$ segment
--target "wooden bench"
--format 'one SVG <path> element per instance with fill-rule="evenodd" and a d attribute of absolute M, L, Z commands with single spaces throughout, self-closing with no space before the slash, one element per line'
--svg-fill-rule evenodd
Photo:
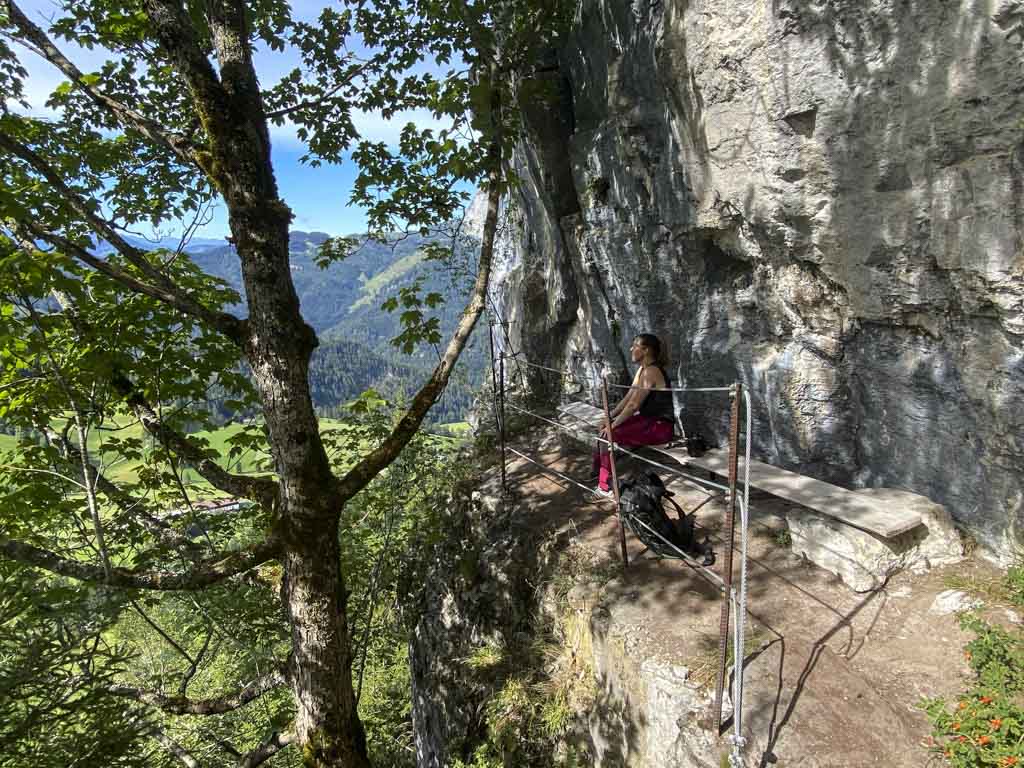
<path fill-rule="evenodd" d="M 836 519 L 841 522 L 884 538 L 896 537 L 921 525 L 923 521 L 920 513 L 911 509 L 895 507 L 890 503 L 822 481 L 752 459 L 750 466 L 750 486 L 778 497 Z M 728 451 L 712 449 L 699 458 L 689 456 L 683 446 L 667 445 L 643 447 L 666 455 L 682 465 L 703 470 L 725 477 L 728 473 Z M 559 409 L 562 424 L 579 426 L 579 433 L 589 429 L 588 437 L 590 441 L 605 422 L 601 409 L 582 403 L 574 403 Z M 741 454 L 739 461 L 739 479 L 743 480 L 744 458 Z"/>

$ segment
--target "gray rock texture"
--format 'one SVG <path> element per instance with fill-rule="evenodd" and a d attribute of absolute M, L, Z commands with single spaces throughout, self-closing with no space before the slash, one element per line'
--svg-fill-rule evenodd
<path fill-rule="evenodd" d="M 1021 0 L 582 0 L 568 41 L 522 88 L 529 137 L 515 157 L 522 184 L 508 209 L 510 256 L 499 265 L 501 309 L 512 326 L 508 344 L 543 364 L 570 368 L 592 385 L 603 371 L 624 375 L 631 336 L 649 329 L 668 340 L 675 382 L 701 386 L 741 380 L 754 395 L 756 453 L 763 460 L 849 487 L 901 487 L 944 505 L 988 553 L 1008 560 L 1024 541 L 1024 30 Z M 692 395 L 678 400 L 685 423 L 722 442 L 727 406 L 723 399 Z"/>
<path fill-rule="evenodd" d="M 973 598 L 965 592 L 956 590 L 947 590 L 938 594 L 929 609 L 929 613 L 940 615 L 947 615 L 974 610 L 983 604 L 980 599 Z"/>

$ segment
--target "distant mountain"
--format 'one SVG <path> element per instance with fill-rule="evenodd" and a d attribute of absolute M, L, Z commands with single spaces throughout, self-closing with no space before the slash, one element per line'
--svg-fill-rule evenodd
<path fill-rule="evenodd" d="M 440 293 L 447 299 L 440 313 L 444 320 L 461 313 L 461 299 L 469 290 L 469 280 L 454 280 L 438 263 L 425 261 L 420 250 L 427 240 L 417 235 L 404 236 L 387 243 L 366 241 L 348 258 L 322 269 L 315 262 L 319 246 L 330 236 L 321 232 L 292 231 L 289 244 L 292 275 L 300 300 L 303 315 L 318 334 L 331 333 L 377 346 L 380 341 L 389 339 L 399 331 L 393 315 L 380 309 L 381 302 L 421 278 L 424 295 L 431 291 Z M 188 251 L 194 262 L 210 274 L 221 277 L 244 295 L 239 261 L 232 245 Z"/>
<path fill-rule="evenodd" d="M 413 355 L 404 355 L 389 342 L 401 331 L 397 315 L 380 309 L 384 300 L 420 280 L 422 287 L 421 297 L 432 291 L 444 296 L 444 304 L 431 311 L 439 317 L 445 340 L 460 317 L 473 277 L 456 274 L 437 262 L 425 260 L 421 248 L 427 241 L 418 235 L 401 236 L 387 243 L 366 241 L 349 257 L 322 270 L 315 261 L 319 246 L 330 236 L 323 232 L 291 231 L 289 244 L 292 275 L 299 297 L 303 315 L 320 337 L 321 345 L 314 353 L 311 374 L 314 403 L 326 416 L 370 386 L 390 397 L 413 393 L 431 372 L 438 359 L 436 350 L 423 346 Z M 434 421 L 463 421 L 487 362 L 486 345 L 479 342 L 484 335 L 478 332 L 465 352 L 447 393 L 431 415 Z M 205 240 L 198 248 L 188 247 L 189 257 L 207 273 L 222 278 L 244 295 L 240 264 L 233 246 L 222 244 L 208 248 Z"/>
<path fill-rule="evenodd" d="M 181 242 L 180 237 L 162 237 L 158 239 L 149 239 L 133 235 L 124 235 L 124 239 L 131 245 L 142 250 L 155 250 L 162 249 L 177 250 Z M 192 254 L 198 253 L 208 249 L 225 247 L 225 238 L 212 239 L 208 238 L 191 238 L 187 244 L 185 250 Z M 105 256 L 116 250 L 108 242 L 100 240 L 92 250 L 96 255 Z"/>

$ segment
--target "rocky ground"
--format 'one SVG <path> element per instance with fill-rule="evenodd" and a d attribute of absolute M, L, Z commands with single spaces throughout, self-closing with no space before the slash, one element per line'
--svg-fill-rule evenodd
<path fill-rule="evenodd" d="M 953 697 L 963 690 L 968 670 L 962 649 L 970 637 L 958 627 L 955 611 L 967 597 L 942 593 L 971 581 L 982 584 L 999 576 L 990 565 L 972 558 L 959 565 L 919 575 L 900 572 L 875 591 L 856 594 L 833 576 L 790 553 L 784 502 L 765 495 L 752 496 L 744 719 L 749 766 L 922 766 L 936 759 L 925 743 L 930 729 L 918 705 L 923 697 Z M 594 766 L 720 766 L 729 745 L 704 723 L 713 697 L 721 603 L 716 589 L 680 562 L 653 559 L 635 538 L 627 536 L 631 567 L 621 569 L 617 520 L 608 501 L 600 500 L 522 460 L 509 461 L 508 484 L 523 523 L 550 532 L 573 564 L 574 585 L 558 609 L 589 620 L 598 695 L 586 717 Z M 534 437 L 519 446 L 573 479 L 589 480 L 591 457 Z M 714 500 L 698 512 L 699 525 L 711 534 L 721 563 L 724 505 Z M 707 497 L 705 493 L 680 481 L 671 484 L 684 508 L 693 508 Z M 1019 623 L 1019 615 L 1000 605 L 982 605 L 990 620 Z"/>

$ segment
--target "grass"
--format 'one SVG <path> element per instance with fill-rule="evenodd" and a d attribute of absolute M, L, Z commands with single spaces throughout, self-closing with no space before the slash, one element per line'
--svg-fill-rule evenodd
<path fill-rule="evenodd" d="M 475 672 L 486 672 L 491 671 L 502 665 L 506 659 L 503 650 L 491 644 L 487 644 L 474 650 L 465 660 L 466 665 Z"/>
<path fill-rule="evenodd" d="M 11 451 L 17 447 L 19 441 L 15 437 L 8 435 L 0 435 L 0 453 Z"/>
<path fill-rule="evenodd" d="M 688 678 L 703 688 L 708 688 L 715 683 L 717 677 L 719 656 L 718 638 L 710 635 L 702 635 L 701 640 L 701 649 L 696 657 L 689 664 L 690 673 Z M 745 659 L 764 645 L 767 636 L 761 628 L 752 625 L 747 628 L 744 638 L 744 645 L 743 658 Z M 728 648 L 726 664 L 727 670 L 734 662 L 734 648 L 731 642 L 731 628 L 730 631 L 730 643 Z"/>
<path fill-rule="evenodd" d="M 774 532 L 772 535 L 772 539 L 777 546 L 784 549 L 788 549 L 792 544 L 792 536 L 788 528 L 788 527 Z"/>
<path fill-rule="evenodd" d="M 472 432 L 472 426 L 467 422 L 453 422 L 451 423 L 445 423 L 437 425 L 438 430 L 447 432 L 454 436 L 462 438 L 471 436 Z"/>
<path fill-rule="evenodd" d="M 369 305 L 386 286 L 399 278 L 423 262 L 424 254 L 418 250 L 395 262 L 366 282 L 362 287 L 362 296 L 350 306 L 349 313 L 353 312 L 363 306 Z"/>
<path fill-rule="evenodd" d="M 946 588 L 959 590 L 982 599 L 988 602 L 1008 606 L 1024 607 L 1024 565 L 1020 564 L 1012 567 L 1004 574 L 983 575 L 974 573 L 951 573 L 943 577 L 943 584 Z"/>
<path fill-rule="evenodd" d="M 600 556 L 584 545 L 569 545 L 559 556 L 557 565 L 550 578 L 550 585 L 561 604 L 569 593 L 577 584 L 587 582 L 596 583 L 602 586 L 621 574 L 621 566 L 618 561 Z"/>

